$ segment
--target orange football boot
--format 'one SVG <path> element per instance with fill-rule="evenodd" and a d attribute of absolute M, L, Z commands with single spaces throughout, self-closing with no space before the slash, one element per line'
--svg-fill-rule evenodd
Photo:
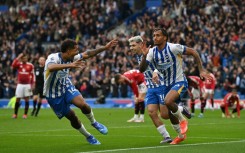
<path fill-rule="evenodd" d="M 183 138 L 176 137 L 170 144 L 174 145 L 177 144 L 178 144 L 186 139 L 186 135 L 185 133 Z"/>
<path fill-rule="evenodd" d="M 186 120 L 184 120 L 179 123 L 180 125 L 181 134 L 184 134 L 182 135 L 186 134 L 186 133 L 188 129 L 188 121 Z"/>

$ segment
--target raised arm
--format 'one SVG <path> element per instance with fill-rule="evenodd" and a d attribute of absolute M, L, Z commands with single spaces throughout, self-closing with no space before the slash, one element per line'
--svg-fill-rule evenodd
<path fill-rule="evenodd" d="M 82 54 L 83 59 L 86 59 L 94 56 L 100 53 L 113 47 L 117 45 L 118 41 L 115 39 L 111 41 L 104 46 L 97 49 L 91 50 L 89 50 L 83 53 Z"/>
<path fill-rule="evenodd" d="M 148 63 L 146 61 L 146 56 L 144 55 L 143 54 L 142 58 L 139 68 L 140 72 L 142 73 L 147 69 L 148 65 Z"/>
<path fill-rule="evenodd" d="M 142 73 L 147 69 L 148 65 L 147 61 L 146 60 L 147 55 L 151 46 L 147 47 L 146 48 L 146 44 L 145 42 L 141 49 L 142 54 L 143 54 L 141 62 L 139 68 L 140 72 Z"/>

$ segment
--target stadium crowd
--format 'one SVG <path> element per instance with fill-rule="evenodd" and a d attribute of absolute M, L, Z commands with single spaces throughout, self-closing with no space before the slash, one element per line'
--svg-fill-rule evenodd
<path fill-rule="evenodd" d="M 197 1 L 193 0 L 163 1 L 163 5 L 158 7 L 148 8 L 143 15 L 139 15 L 135 20 L 131 20 L 126 26 L 126 31 L 118 32 L 115 37 L 119 39 L 119 45 L 114 48 L 113 52 L 104 52 L 88 61 L 86 69 L 82 71 L 80 70 L 71 71 L 71 78 L 84 97 L 128 97 L 128 89 L 126 85 L 117 86 L 114 80 L 114 76 L 117 72 L 122 73 L 134 68 L 138 66 L 136 59 L 132 55 L 129 49 L 127 39 L 136 35 L 140 35 L 150 44 L 152 44 L 151 36 L 153 27 L 164 27 L 167 29 L 171 42 L 177 43 L 191 47 L 198 51 L 200 55 L 205 68 L 214 74 L 217 80 L 216 91 L 221 90 L 220 98 L 223 97 L 234 88 L 236 87 L 243 99 L 245 96 L 245 58 L 244 54 L 245 46 L 245 39 L 244 26 L 245 16 L 244 12 L 245 1 L 239 0 L 229 0 L 211 1 L 201 0 Z M 29 62 L 36 65 L 39 57 L 49 55 L 50 53 L 59 51 L 58 43 L 66 38 L 72 38 L 78 42 L 82 52 L 89 49 L 98 47 L 98 44 L 106 44 L 110 38 L 107 38 L 109 30 L 116 27 L 119 23 L 132 14 L 127 3 L 123 1 L 110 0 L 104 1 L 96 1 L 82 0 L 78 1 L 56 0 L 47 1 L 41 0 L 13 1 L 5 1 L 9 8 L 7 12 L 1 12 L 0 17 L 0 90 L 0 98 L 10 98 L 14 95 L 16 84 L 16 72 L 11 67 L 13 60 L 22 52 L 29 55 Z M 198 75 L 196 64 L 192 58 L 184 58 L 185 72 L 188 75 Z"/>

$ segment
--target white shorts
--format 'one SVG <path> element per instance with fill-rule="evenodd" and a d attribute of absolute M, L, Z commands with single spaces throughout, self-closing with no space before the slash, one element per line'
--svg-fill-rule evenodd
<path fill-rule="evenodd" d="M 15 95 L 16 93 L 16 98 L 20 98 L 29 97 L 33 95 L 31 88 L 31 85 L 29 84 L 17 84 L 16 90 Z"/>
<path fill-rule="evenodd" d="M 210 94 L 214 94 L 214 90 L 212 89 L 206 89 L 205 87 L 205 93 Z"/>
<path fill-rule="evenodd" d="M 193 96 L 193 99 L 197 99 L 200 98 L 200 91 L 198 89 L 192 88 L 191 92 Z"/>
<path fill-rule="evenodd" d="M 147 88 L 145 83 L 144 82 L 142 83 L 139 85 L 138 84 L 138 89 L 139 93 L 146 93 L 147 92 Z"/>

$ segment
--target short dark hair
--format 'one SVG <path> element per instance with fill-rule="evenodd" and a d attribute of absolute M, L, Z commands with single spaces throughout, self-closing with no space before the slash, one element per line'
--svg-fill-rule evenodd
<path fill-rule="evenodd" d="M 166 30 L 167 29 L 161 28 L 154 28 L 153 32 L 161 30 L 159 31 L 161 31 L 163 35 L 167 37 L 167 41 L 168 39 L 168 34 Z"/>
<path fill-rule="evenodd" d="M 118 72 L 117 75 L 116 73 L 114 77 L 115 79 L 115 83 L 118 84 L 119 84 L 119 80 L 121 76 L 120 72 L 119 74 Z"/>
<path fill-rule="evenodd" d="M 77 44 L 76 41 L 75 41 L 71 39 L 66 39 L 62 42 L 61 47 L 61 52 L 64 53 L 68 51 L 66 50 L 73 49 L 74 49 Z"/>

